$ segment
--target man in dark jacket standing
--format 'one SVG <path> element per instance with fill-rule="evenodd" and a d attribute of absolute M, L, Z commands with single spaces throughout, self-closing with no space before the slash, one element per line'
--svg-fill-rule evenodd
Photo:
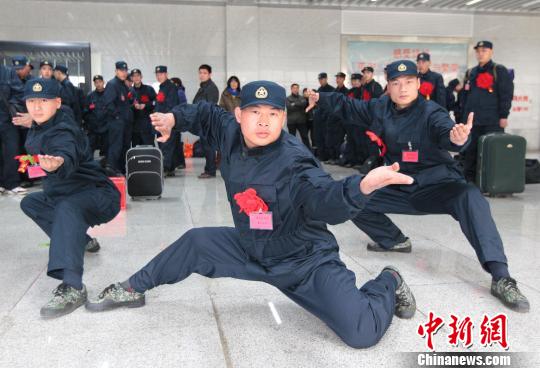
<path fill-rule="evenodd" d="M 172 110 L 173 107 L 179 104 L 179 98 L 176 85 L 168 78 L 168 70 L 167 66 L 160 65 L 155 67 L 156 79 L 160 84 L 158 93 L 156 97 L 155 110 L 157 112 L 166 113 Z M 180 143 L 181 135 L 179 132 L 174 134 L 168 141 L 160 144 L 163 154 L 165 175 L 169 177 L 175 176 L 175 167 L 181 164 L 180 151 Z"/>
<path fill-rule="evenodd" d="M 109 174 L 115 173 L 117 176 L 125 171 L 125 155 L 126 151 L 124 143 L 126 139 L 131 139 L 131 135 L 129 127 L 131 120 L 130 102 L 128 97 L 129 91 L 125 81 L 128 75 L 128 67 L 126 62 L 122 61 L 118 61 L 115 65 L 115 77 L 106 84 L 103 101 L 104 105 L 104 111 L 108 134 L 107 139 L 107 163 Z"/>
<path fill-rule="evenodd" d="M 320 110 L 321 109 L 316 108 L 313 112 L 313 125 L 315 141 L 314 144 L 316 147 L 316 154 L 317 158 L 321 161 L 327 161 L 329 158 L 329 150 L 326 145 L 327 123 L 327 113 Z M 318 74 L 318 79 L 320 86 L 317 92 L 331 92 L 336 91 L 334 87 L 328 84 L 328 77 L 326 72 L 322 72 Z"/>
<path fill-rule="evenodd" d="M 54 69 L 54 78 L 59 82 L 62 87 L 63 91 L 62 96 L 63 104 L 69 106 L 74 114 L 75 120 L 81 127 L 82 123 L 82 111 L 80 106 L 79 95 L 77 88 L 73 85 L 69 79 L 68 74 L 68 68 L 63 65 L 57 64 Z"/>
<path fill-rule="evenodd" d="M 156 97 L 155 90 L 150 86 L 143 83 L 142 78 L 142 73 L 140 69 L 132 69 L 130 73 L 134 84 L 131 90 L 133 99 L 134 119 L 132 138 L 132 142 L 133 146 L 140 145 L 152 145 L 154 142 L 154 134 L 149 115 L 154 111 L 154 104 Z"/>
<path fill-rule="evenodd" d="M 17 110 L 22 110 L 23 85 L 21 81 L 14 70 L 3 65 L 0 65 L 0 195 L 6 191 L 15 194 L 19 193 L 23 194 L 27 191 L 20 187 L 20 180 L 17 162 L 14 158 L 19 152 L 19 133 L 17 127 L 13 125 L 12 120 Z"/>
<path fill-rule="evenodd" d="M 420 94 L 427 100 L 432 100 L 444 108 L 446 108 L 446 92 L 442 75 L 430 70 L 431 63 L 430 58 L 430 54 L 423 52 L 417 55 L 417 65 L 419 73 L 419 76 L 421 83 L 419 90 Z"/>
<path fill-rule="evenodd" d="M 211 78 L 212 72 L 212 66 L 204 64 L 199 67 L 199 73 L 200 87 L 195 96 L 193 102 L 194 104 L 203 101 L 205 101 L 217 104 L 219 100 L 219 90 Z M 201 179 L 215 178 L 217 169 L 216 160 L 216 151 L 207 143 L 203 137 L 200 137 L 200 141 L 205 153 L 206 162 L 204 172 L 198 176 Z"/>
<path fill-rule="evenodd" d="M 104 97 L 105 85 L 103 77 L 100 75 L 95 75 L 93 78 L 95 89 L 86 96 L 83 112 L 85 124 L 85 128 L 87 132 L 92 152 L 100 148 L 100 153 L 104 153 L 106 148 L 106 132 L 107 130 L 106 123 L 103 119 L 104 113 Z"/>
<path fill-rule="evenodd" d="M 465 176 L 468 181 L 474 181 L 476 176 L 477 143 L 480 136 L 495 132 L 503 132 L 508 124 L 508 117 L 510 112 L 514 89 L 513 81 L 506 67 L 492 62 L 493 50 L 493 44 L 489 41 L 479 41 L 475 47 L 476 55 L 479 64 L 467 73 L 464 90 L 464 112 L 462 116 L 466 116 L 471 112 L 475 112 L 475 123 L 471 136 L 471 142 L 465 151 Z"/>
<path fill-rule="evenodd" d="M 291 135 L 296 136 L 296 131 L 298 130 L 303 143 L 310 149 L 310 144 L 308 136 L 307 123 L 307 114 L 305 110 L 307 106 L 307 100 L 299 94 L 299 85 L 295 83 L 291 85 L 291 94 L 286 98 L 287 118 L 287 124 L 288 130 Z"/>

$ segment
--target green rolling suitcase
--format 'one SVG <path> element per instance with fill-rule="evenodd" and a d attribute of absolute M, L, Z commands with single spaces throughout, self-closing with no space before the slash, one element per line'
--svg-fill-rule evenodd
<path fill-rule="evenodd" d="M 492 196 L 502 196 L 514 193 L 520 193 L 524 191 L 525 185 L 525 167 L 526 139 L 520 136 L 502 133 L 492 133 L 480 137 L 478 142 L 477 173 L 476 182 L 482 192 Z"/>

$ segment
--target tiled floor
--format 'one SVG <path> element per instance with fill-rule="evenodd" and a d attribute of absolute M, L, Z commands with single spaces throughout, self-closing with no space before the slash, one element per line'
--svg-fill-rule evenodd
<path fill-rule="evenodd" d="M 39 309 L 57 283 L 45 275 L 47 257 L 46 237 L 19 209 L 20 197 L 0 195 L 0 367 L 355 367 L 402 366 L 403 352 L 426 351 L 426 342 L 416 332 L 419 324 L 426 323 L 430 311 L 448 321 L 450 315 L 470 316 L 475 324 L 473 351 L 504 351 L 498 346 L 483 348 L 480 344 L 480 324 L 483 314 L 493 317 L 502 311 L 508 315 L 509 352 L 529 352 L 526 366 L 539 366 L 540 292 L 540 185 L 528 185 L 525 193 L 502 199 L 490 199 L 494 216 L 504 241 L 512 273 L 531 302 L 531 313 L 520 314 L 509 311 L 489 294 L 489 276 L 482 271 L 456 222 L 448 216 L 391 216 L 413 242 L 413 254 L 369 254 L 364 247 L 368 238 L 350 222 L 331 227 L 341 246 L 342 259 L 357 275 L 359 285 L 375 275 L 387 264 L 394 264 L 403 272 L 416 296 L 419 311 L 411 321 L 395 319 L 381 342 L 373 348 L 362 350 L 349 349 L 324 324 L 289 300 L 274 288 L 265 284 L 227 279 L 210 280 L 196 275 L 177 285 L 160 287 L 147 293 L 147 307 L 92 315 L 82 308 L 63 318 L 46 322 L 39 318 Z M 99 254 L 86 256 L 84 280 L 92 296 L 112 282 L 124 279 L 191 227 L 233 225 L 222 179 L 200 181 L 196 177 L 202 167 L 202 159 L 189 160 L 187 170 L 166 181 L 164 197 L 160 201 L 128 202 L 128 210 L 110 224 L 94 230 L 103 247 Z M 446 340 L 450 330 L 448 324 L 433 337 L 436 351 L 460 351 L 464 349 L 449 346 Z M 354 171 L 330 166 L 328 170 L 337 180 Z M 275 306 L 280 322 L 272 315 L 271 304 Z"/>

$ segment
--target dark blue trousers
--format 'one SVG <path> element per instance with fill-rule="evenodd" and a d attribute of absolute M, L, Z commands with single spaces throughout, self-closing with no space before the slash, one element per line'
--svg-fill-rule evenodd
<path fill-rule="evenodd" d="M 406 237 L 400 230 L 385 214 L 409 214 L 414 215 L 437 214 L 448 214 L 458 221 L 463 232 L 474 249 L 481 264 L 486 270 L 485 263 L 491 261 L 507 263 L 501 238 L 491 215 L 489 204 L 475 185 L 458 182 L 449 182 L 432 185 L 407 192 L 395 186 L 390 186 L 376 191 L 363 210 L 353 220 L 354 224 L 364 232 L 373 240 L 385 248 L 390 248 L 399 243 L 405 241 Z"/>
<path fill-rule="evenodd" d="M 19 129 L 10 122 L 5 122 L 0 125 L 0 186 L 10 190 L 20 185 L 20 178 L 18 170 L 18 162 L 14 157 L 22 153 L 19 146 Z"/>
<path fill-rule="evenodd" d="M 273 266 L 263 266 L 250 258 L 241 244 L 239 233 L 233 228 L 220 227 L 191 229 L 152 260 L 142 269 L 129 278 L 129 283 L 137 292 L 144 292 L 159 285 L 178 283 L 194 273 L 211 278 L 230 277 L 239 279 L 265 282 L 278 288 L 295 302 L 322 320 L 348 345 L 355 348 L 362 348 L 374 345 L 381 339 L 391 322 L 394 310 L 396 281 L 393 276 L 385 272 L 358 289 L 354 273 L 346 268 L 340 259 L 337 251 L 324 254 L 315 252 L 303 259 L 292 259 L 279 261 Z"/>
<path fill-rule="evenodd" d="M 37 192 L 29 194 L 21 201 L 21 209 L 28 216 L 45 232 L 50 239 L 49 258 L 47 276 L 66 281 L 66 277 L 78 277 L 78 283 L 82 280 L 85 246 L 90 239 L 86 232 L 91 227 L 111 221 L 119 212 L 120 193 L 113 187 L 103 187 L 98 188 L 85 190 L 69 196 L 58 198 L 51 198 L 43 192 Z"/>
<path fill-rule="evenodd" d="M 167 141 L 159 144 L 163 154 L 163 161 L 164 171 L 174 171 L 176 167 L 180 165 L 181 163 L 185 164 L 185 161 L 183 153 L 183 144 L 181 141 L 181 133 L 177 131 L 172 131 L 171 135 Z"/>
<path fill-rule="evenodd" d="M 125 153 L 124 148 L 127 122 L 122 119 L 115 119 L 108 121 L 107 126 L 108 135 L 107 136 L 107 164 L 120 173 L 125 171 L 124 163 L 125 165 Z"/>

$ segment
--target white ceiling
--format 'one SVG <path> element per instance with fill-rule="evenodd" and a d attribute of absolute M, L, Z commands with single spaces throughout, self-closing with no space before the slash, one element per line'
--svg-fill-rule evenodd
<path fill-rule="evenodd" d="M 426 0 L 99 0 L 91 2 L 124 3 L 151 3 L 174 4 L 225 5 L 253 5 L 287 7 L 316 7 L 350 9 L 406 10 L 446 12 L 504 13 L 540 15 L 540 0 Z M 77 1 L 73 0 L 60 0 L 63 1 Z M 50 0 L 40 0 L 43 1 L 52 1 Z M 81 0 L 88 2 L 90 0 Z"/>

